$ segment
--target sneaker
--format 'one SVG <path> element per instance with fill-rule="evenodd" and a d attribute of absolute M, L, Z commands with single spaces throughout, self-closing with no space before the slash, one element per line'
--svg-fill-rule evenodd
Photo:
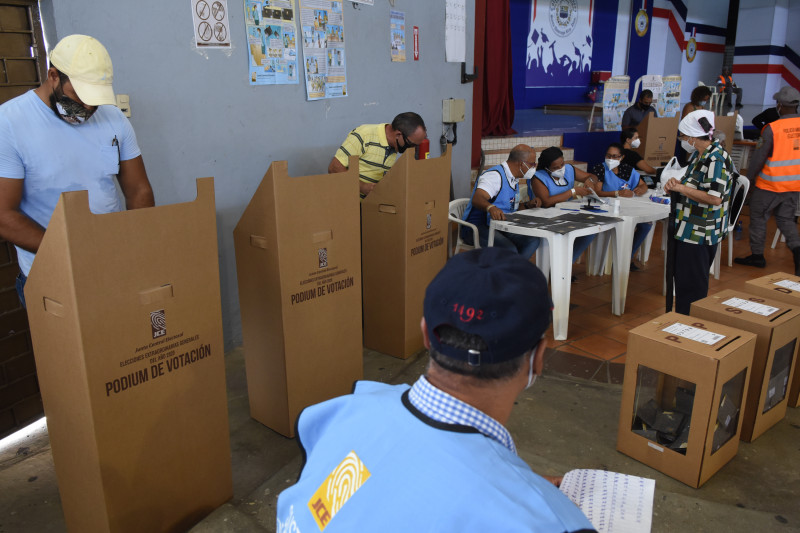
<path fill-rule="evenodd" d="M 794 260 L 795 268 L 795 273 L 794 271 L 795 276 L 800 276 L 800 245 L 792 250 Z"/>
<path fill-rule="evenodd" d="M 766 262 L 764 256 L 760 254 L 751 254 L 750 256 L 742 258 L 735 258 L 734 263 L 748 266 L 752 266 L 760 268 L 765 268 Z"/>
<path fill-rule="evenodd" d="M 630 265 L 630 271 L 633 272 L 637 272 L 641 270 L 641 268 L 637 266 L 634 262 L 631 262 Z"/>

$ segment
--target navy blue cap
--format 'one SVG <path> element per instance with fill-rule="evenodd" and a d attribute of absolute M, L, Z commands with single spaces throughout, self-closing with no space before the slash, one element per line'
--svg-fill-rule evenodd
<path fill-rule="evenodd" d="M 450 259 L 429 285 L 426 291 L 423 310 L 432 348 L 441 354 L 476 365 L 497 364 L 522 356 L 537 344 L 551 322 L 553 306 L 545 277 L 537 267 L 516 253 L 506 249 L 493 247 L 478 249 L 458 254 Z M 447 325 L 482 338 L 488 348 L 482 352 L 442 344 L 436 334 L 437 327 Z"/>

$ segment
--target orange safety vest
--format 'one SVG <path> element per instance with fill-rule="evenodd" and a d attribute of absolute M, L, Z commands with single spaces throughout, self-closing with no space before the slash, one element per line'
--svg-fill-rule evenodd
<path fill-rule="evenodd" d="M 780 119 L 768 125 L 773 131 L 773 144 L 772 153 L 768 158 L 758 175 L 755 184 L 758 188 L 779 193 L 787 192 L 800 191 L 800 117 Z"/>
<path fill-rule="evenodd" d="M 726 81 L 725 77 L 722 75 L 720 75 L 720 82 L 722 86 L 723 90 L 727 85 L 733 85 L 732 78 L 733 77 L 729 76 L 727 82 Z"/>

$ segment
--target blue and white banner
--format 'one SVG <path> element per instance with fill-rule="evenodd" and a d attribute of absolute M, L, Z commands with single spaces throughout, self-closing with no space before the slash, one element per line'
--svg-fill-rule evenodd
<path fill-rule="evenodd" d="M 526 88 L 554 87 L 585 87 L 590 84 L 592 53 L 592 26 L 593 0 L 532 0 L 530 26 L 527 43 L 526 74 Z"/>

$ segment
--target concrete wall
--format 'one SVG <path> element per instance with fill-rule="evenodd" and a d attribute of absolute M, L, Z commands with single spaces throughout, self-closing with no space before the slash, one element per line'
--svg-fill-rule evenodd
<path fill-rule="evenodd" d="M 441 131 L 441 100 L 450 97 L 466 99 L 466 109 L 471 109 L 472 84 L 460 84 L 460 64 L 444 62 L 445 2 L 395 0 L 393 9 L 406 12 L 408 63 L 391 63 L 389 46 L 390 2 L 376 0 L 374 7 L 343 1 L 348 63 L 348 97 L 308 103 L 304 85 L 249 86 L 243 1 L 228 0 L 232 51 L 199 51 L 194 47 L 190 1 L 138 0 L 134 2 L 108 2 L 100 0 L 41 0 L 47 39 L 51 47 L 63 36 L 75 33 L 91 34 L 107 46 L 115 67 L 114 91 L 130 95 L 134 125 L 158 205 L 194 200 L 196 177 L 215 176 L 223 321 L 226 348 L 242 341 L 232 231 L 272 160 L 288 160 L 290 174 L 299 176 L 325 173 L 330 159 L 350 129 L 362 123 L 389 122 L 399 112 L 415 111 L 425 119 L 431 140 L 432 156 L 438 156 Z M 458 127 L 459 139 L 454 151 L 452 168 L 457 196 L 466 196 L 469 185 L 471 116 Z M 467 0 L 467 68 L 472 71 L 474 24 L 474 0 Z M 414 63 L 411 52 L 413 25 L 420 27 L 420 60 Z M 285 202 L 325 202 L 315 197 L 287 198 Z"/>

